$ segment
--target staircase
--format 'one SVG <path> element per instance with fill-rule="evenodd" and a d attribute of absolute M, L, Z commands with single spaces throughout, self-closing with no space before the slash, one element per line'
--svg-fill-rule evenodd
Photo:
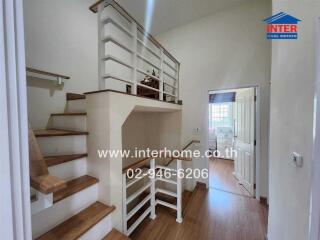
<path fill-rule="evenodd" d="M 52 179 L 59 183 L 59 188 L 55 188 L 48 192 L 41 191 L 36 184 L 31 185 L 35 190 L 37 196 L 32 200 L 33 209 L 38 209 L 33 214 L 32 218 L 33 238 L 41 240 L 53 239 L 62 240 L 85 239 L 91 240 L 110 239 L 129 239 L 112 228 L 112 213 L 116 207 L 106 205 L 98 200 L 98 188 L 99 180 L 88 172 L 87 167 L 87 151 L 86 136 L 91 133 L 86 132 L 86 122 L 87 118 L 84 95 L 74 94 L 67 94 L 67 107 L 65 113 L 51 114 L 50 121 L 50 125 L 49 129 L 33 130 L 36 141 L 35 145 L 39 145 L 40 149 L 37 159 L 41 161 L 30 163 L 37 169 L 38 162 L 44 162 L 41 167 L 46 174 L 45 177 Z M 37 181 L 41 183 L 42 178 L 37 177 Z"/>

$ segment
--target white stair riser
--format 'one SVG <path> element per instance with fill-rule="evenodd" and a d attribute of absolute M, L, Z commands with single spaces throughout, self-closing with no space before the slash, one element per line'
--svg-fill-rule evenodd
<path fill-rule="evenodd" d="M 73 130 L 76 131 L 85 131 L 87 130 L 86 121 L 86 116 L 84 115 L 78 115 L 74 116 L 52 116 L 51 118 L 52 128 L 55 129 Z"/>
<path fill-rule="evenodd" d="M 42 154 L 46 156 L 53 155 L 72 154 L 83 153 L 87 152 L 87 150 L 86 135 L 76 135 L 74 136 L 66 136 L 44 137 L 38 137 L 37 140 L 40 146 L 40 147 Z"/>
<path fill-rule="evenodd" d="M 53 166 L 49 167 L 49 171 L 50 175 L 52 175 L 64 180 L 69 180 L 77 178 L 87 174 L 87 160 L 86 158 L 82 158 L 80 159 L 72 160 L 72 161 Z"/>
<path fill-rule="evenodd" d="M 88 207 L 98 199 L 98 184 L 95 184 L 69 197 L 62 200 L 55 204 L 51 207 L 44 210 L 32 216 L 32 226 L 33 238 L 37 237 L 48 231 L 60 223 L 61 223 L 80 212 L 82 210 Z"/>
<path fill-rule="evenodd" d="M 53 204 L 53 195 L 52 193 L 48 194 L 44 194 L 36 191 L 36 193 L 35 193 L 37 198 L 35 202 L 31 202 L 31 211 L 32 215 L 36 214 L 52 206 Z"/>
<path fill-rule="evenodd" d="M 107 235 L 112 229 L 112 218 L 110 213 L 108 216 L 107 216 L 99 222 L 83 235 L 78 239 L 82 240 L 86 240 L 101 239 Z"/>
<path fill-rule="evenodd" d="M 82 99 L 78 100 L 71 100 L 67 101 L 67 112 L 73 113 L 86 112 L 86 101 L 85 99 Z"/>

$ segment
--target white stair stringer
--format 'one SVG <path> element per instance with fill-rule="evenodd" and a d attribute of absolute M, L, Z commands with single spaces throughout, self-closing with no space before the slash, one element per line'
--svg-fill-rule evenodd
<path fill-rule="evenodd" d="M 67 103 L 66 111 L 70 113 L 77 113 L 86 112 L 86 99 L 79 99 L 75 100 L 68 100 Z"/>
<path fill-rule="evenodd" d="M 54 204 L 50 207 L 32 216 L 32 230 L 33 238 L 39 237 L 41 235 L 47 232 L 59 224 L 65 221 L 78 213 L 82 210 L 88 207 L 92 204 L 98 200 L 98 183 L 95 184 L 60 201 Z M 94 239 L 100 239 L 98 238 L 91 238 Z"/>
<path fill-rule="evenodd" d="M 87 127 L 86 122 L 86 115 L 64 115 L 60 116 L 51 116 L 51 121 L 52 129 L 61 129 L 77 131 L 86 131 Z"/>
<path fill-rule="evenodd" d="M 83 176 L 87 174 L 87 159 L 85 156 L 84 158 L 72 160 L 72 161 L 67 162 L 53 166 L 49 167 L 49 174 L 60 178 L 67 181 L 73 179 Z"/>
<path fill-rule="evenodd" d="M 73 154 L 86 153 L 87 151 L 87 142 L 86 140 L 87 136 L 85 135 L 76 135 L 72 136 L 65 136 L 43 137 L 38 137 L 37 140 L 40 146 L 41 151 L 44 156 L 61 155 Z"/>

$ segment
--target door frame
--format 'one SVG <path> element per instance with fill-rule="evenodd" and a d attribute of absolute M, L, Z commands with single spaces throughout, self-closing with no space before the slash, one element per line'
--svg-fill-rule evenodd
<path fill-rule="evenodd" d="M 206 106 L 208 106 L 208 101 L 210 92 L 215 92 L 232 90 L 236 89 L 249 88 L 254 88 L 255 90 L 256 99 L 255 106 L 255 136 L 256 140 L 255 153 L 255 185 L 256 183 L 255 196 L 254 196 L 259 202 L 261 197 L 260 192 L 260 177 L 261 155 L 261 134 L 260 130 L 261 122 L 260 116 L 261 102 L 260 86 L 259 84 L 255 84 L 249 85 L 251 84 L 247 85 L 243 85 L 232 87 L 227 88 L 215 89 L 208 90 L 207 101 L 207 102 Z M 208 149 L 208 142 L 209 138 L 208 134 L 209 124 L 209 112 L 208 107 L 207 107 L 206 108 L 207 110 L 206 119 L 205 144 L 205 149 Z M 207 159 L 207 169 L 209 169 L 209 159 Z M 207 181 L 206 185 L 209 186 L 209 178 L 205 181 Z M 209 177 L 210 175 L 210 170 L 209 172 Z"/>
<path fill-rule="evenodd" d="M 19 239 L 32 240 L 31 224 L 29 166 L 28 127 L 26 74 L 25 57 L 23 7 L 23 0 L 4 0 L 0 2 L 0 104 L 1 111 L 0 118 L 0 150 L 2 155 L 0 171 L 0 193 L 1 197 L 0 218 L 0 234 L 1 238 L 10 240 Z"/>
<path fill-rule="evenodd" d="M 319 186 L 320 176 L 320 148 L 318 147 L 320 143 L 320 16 L 316 21 L 316 44 L 315 48 L 316 56 L 315 60 L 316 62 L 316 77 L 315 82 L 314 111 L 314 115 L 313 130 L 314 134 L 313 143 L 313 153 L 311 165 L 311 181 L 310 204 L 310 215 L 309 240 L 320 240 L 320 190 Z"/>

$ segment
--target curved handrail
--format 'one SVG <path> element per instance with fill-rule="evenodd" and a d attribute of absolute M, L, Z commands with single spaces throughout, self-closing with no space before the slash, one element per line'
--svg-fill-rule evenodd
<path fill-rule="evenodd" d="M 93 13 L 97 13 L 98 11 L 98 5 L 104 1 L 105 0 L 100 0 L 96 2 L 89 7 L 89 8 Z"/>
<path fill-rule="evenodd" d="M 123 168 L 122 172 L 125 173 L 130 169 L 134 170 L 143 166 L 153 158 L 151 157 L 147 158 L 144 158 L 124 168 Z"/>
<path fill-rule="evenodd" d="M 200 143 L 200 140 L 192 140 L 181 150 L 186 150 L 188 147 L 194 143 Z"/>
<path fill-rule="evenodd" d="M 126 173 L 129 169 L 136 170 L 134 169 L 140 168 L 146 166 L 149 161 L 155 157 L 150 157 L 148 158 L 144 158 L 128 166 L 123 168 L 122 173 Z M 164 165 L 167 166 L 173 161 L 176 160 L 188 161 L 192 161 L 192 158 L 190 157 L 170 157 L 170 161 L 169 164 Z"/>
<path fill-rule="evenodd" d="M 68 76 L 63 75 L 54 73 L 41 70 L 29 67 L 26 67 L 26 71 L 32 73 L 34 73 L 44 75 L 51 76 L 64 79 L 70 79 L 70 77 Z"/>
<path fill-rule="evenodd" d="M 180 157 L 172 157 L 165 165 L 165 166 L 169 166 L 171 163 L 172 162 L 175 160 L 181 160 L 188 161 L 192 161 L 192 158 Z M 185 150 L 194 143 L 200 143 L 200 140 L 191 140 L 190 142 L 183 147 L 182 151 Z"/>

